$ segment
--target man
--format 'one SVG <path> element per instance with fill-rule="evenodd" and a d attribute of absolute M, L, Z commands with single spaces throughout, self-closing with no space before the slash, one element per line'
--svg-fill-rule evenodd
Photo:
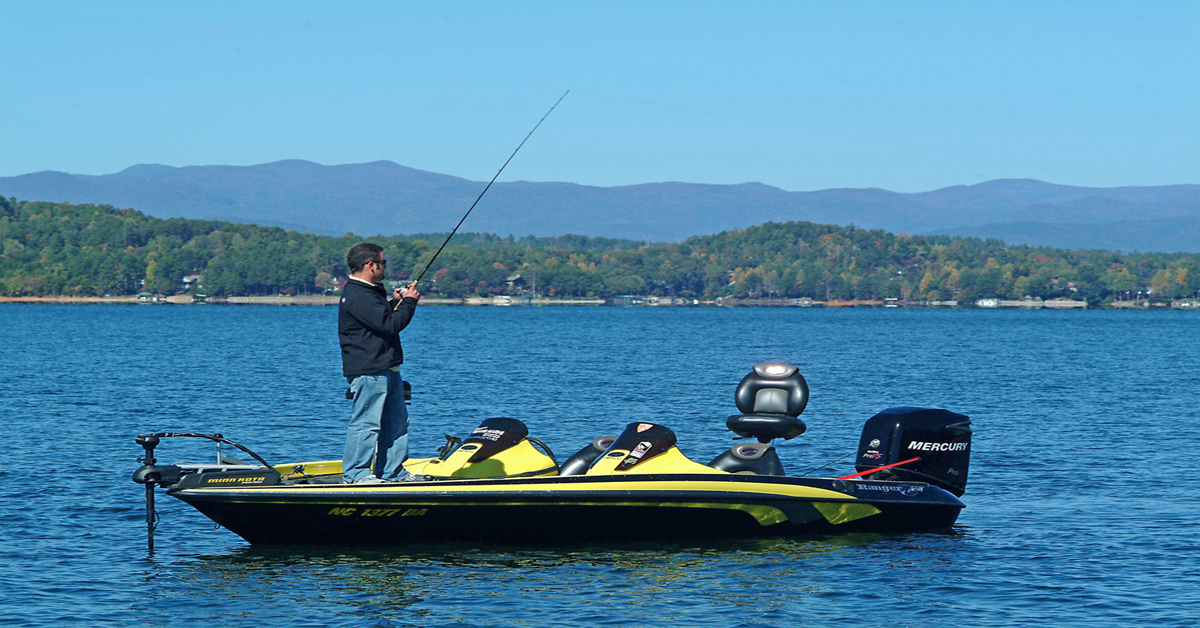
<path fill-rule="evenodd" d="M 343 459 L 343 476 L 346 483 L 373 483 L 407 481 L 413 477 L 402 468 L 408 452 L 407 439 L 408 418 L 399 366 L 404 361 L 399 334 L 411 321 L 420 296 L 415 283 L 393 293 L 394 299 L 389 301 L 382 281 L 386 264 L 381 246 L 363 242 L 351 248 L 347 256 L 347 263 L 351 273 L 339 305 L 338 330 L 344 374 L 350 384 L 353 407 Z"/>

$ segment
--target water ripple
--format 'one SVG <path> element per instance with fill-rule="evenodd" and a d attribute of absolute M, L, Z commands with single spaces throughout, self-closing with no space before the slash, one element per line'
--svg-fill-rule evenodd
<path fill-rule="evenodd" d="M 0 305 L 0 380 L 6 465 L 0 472 L 0 623 L 33 626 L 543 626 L 813 626 L 873 624 L 896 626 L 1153 625 L 1157 628 L 1200 625 L 1200 577 L 1195 566 L 1200 504 L 1180 470 L 1200 437 L 1200 406 L 1195 391 L 1200 369 L 1200 318 L 1191 313 L 690 309 L 423 308 L 406 337 L 405 377 L 414 383 L 413 438 L 415 453 L 429 455 L 447 433 L 462 435 L 487 416 L 517 416 L 562 456 L 632 421 L 660 421 L 676 429 L 683 452 L 703 462 L 731 445 L 723 419 L 733 412 L 733 387 L 754 362 L 778 360 L 799 364 L 812 386 L 807 435 L 779 446 L 789 470 L 807 470 L 852 451 L 864 420 L 888 405 L 944 406 L 971 415 L 977 431 L 966 510 L 954 532 L 934 534 L 858 535 L 698 544 L 523 545 L 431 544 L 407 548 L 251 547 L 174 499 L 159 499 L 158 552 L 146 553 L 142 492 L 128 480 L 140 452 L 131 437 L 153 431 L 221 432 L 275 461 L 337 457 L 347 420 L 332 308 Z M 160 457 L 206 459 L 215 454 L 207 443 L 170 443 Z M 850 472 L 851 461 L 830 464 L 832 472 Z"/>

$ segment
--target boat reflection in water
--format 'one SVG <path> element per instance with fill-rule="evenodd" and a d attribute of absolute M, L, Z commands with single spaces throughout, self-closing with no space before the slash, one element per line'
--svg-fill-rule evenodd
<path fill-rule="evenodd" d="M 197 621 L 209 613 L 220 618 L 220 609 L 256 606 L 259 619 L 309 617 L 315 625 L 370 619 L 384 625 L 408 625 L 404 622 L 476 625 L 480 618 L 503 614 L 505 625 L 594 625 L 621 609 L 637 608 L 637 618 L 656 618 L 661 624 L 670 620 L 713 623 L 714 608 L 736 613 L 743 623 L 801 621 L 820 609 L 822 615 L 854 617 L 853 603 L 863 598 L 903 600 L 920 588 L 931 564 L 950 572 L 961 559 L 963 544 L 973 540 L 970 530 L 949 532 L 880 534 L 864 533 L 798 538 L 769 538 L 706 542 L 702 544 L 633 542 L 535 546 L 447 542 L 403 546 L 337 547 L 326 545 L 254 545 L 176 562 L 159 574 L 165 583 L 144 610 L 169 615 L 172 605 L 185 606 Z M 554 608 L 554 620 L 548 623 L 542 609 Z"/>

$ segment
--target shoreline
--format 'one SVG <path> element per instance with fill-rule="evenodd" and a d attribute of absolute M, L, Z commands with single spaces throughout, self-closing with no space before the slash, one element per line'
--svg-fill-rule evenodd
<path fill-rule="evenodd" d="M 0 296 L 0 303 L 104 304 L 179 305 L 295 305 L 324 306 L 337 305 L 341 297 L 328 295 L 211 297 L 204 300 L 197 300 L 188 295 L 178 295 L 143 300 L 135 296 L 107 297 L 61 295 L 57 296 Z M 603 299 L 528 299 L 520 300 L 506 297 L 492 298 L 450 298 L 422 297 L 421 305 L 507 306 L 522 305 L 551 305 L 576 306 L 585 305 L 596 306 L 607 304 Z"/>
<path fill-rule="evenodd" d="M 1142 301 L 1120 301 L 1095 307 L 1087 306 L 1083 301 L 996 301 L 986 305 L 951 302 L 909 302 L 872 300 L 852 301 L 815 301 L 807 299 L 750 299 L 722 298 L 706 301 L 650 297 L 624 302 L 599 299 L 559 299 L 499 296 L 495 297 L 444 298 L 424 297 L 421 305 L 485 307 L 540 306 L 679 307 L 797 308 L 991 309 L 1027 310 L 1032 309 L 1047 309 L 1172 310 L 1200 310 L 1200 299 L 1184 299 L 1166 303 Z M 234 305 L 329 306 L 338 304 L 340 297 L 330 295 L 215 297 L 198 302 L 188 294 L 142 300 L 135 296 L 104 297 L 86 296 L 0 296 L 0 303 L 180 305 Z"/>

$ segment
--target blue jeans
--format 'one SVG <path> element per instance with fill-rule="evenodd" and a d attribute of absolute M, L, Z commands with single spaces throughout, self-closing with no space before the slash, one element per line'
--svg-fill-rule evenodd
<path fill-rule="evenodd" d="M 402 380 L 399 371 L 386 370 L 375 374 L 355 377 L 350 386 L 353 397 L 352 416 L 348 429 L 343 459 L 343 474 L 346 482 L 352 482 L 373 473 L 382 480 L 395 481 L 405 474 L 403 464 L 408 458 L 408 415 L 403 396 Z"/>

